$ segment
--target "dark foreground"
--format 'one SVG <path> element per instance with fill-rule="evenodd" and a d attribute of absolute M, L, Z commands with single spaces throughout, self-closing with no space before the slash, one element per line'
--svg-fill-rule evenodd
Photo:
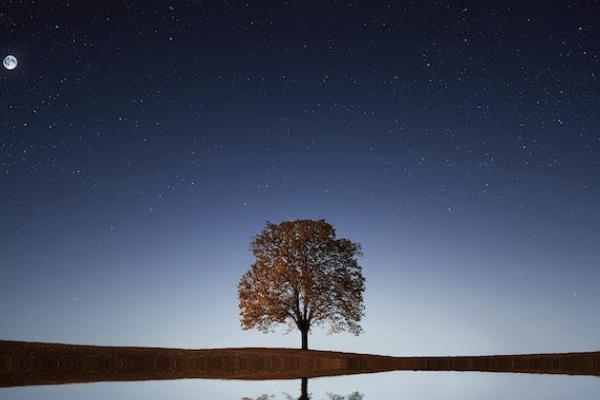
<path fill-rule="evenodd" d="M 293 379 L 401 370 L 428 371 L 469 371 L 539 373 L 600 376 L 600 352 L 493 356 L 437 357 L 396 357 L 322 351 L 307 351 L 292 349 L 252 348 L 195 350 L 155 348 L 87 346 L 9 341 L 0 341 L 0 387 L 109 381 L 155 380 L 166 379 L 197 378 L 258 380 L 265 379 Z"/>

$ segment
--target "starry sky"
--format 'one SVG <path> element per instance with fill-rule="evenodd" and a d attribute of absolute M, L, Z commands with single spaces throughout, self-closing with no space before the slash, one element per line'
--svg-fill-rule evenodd
<path fill-rule="evenodd" d="M 324 217 L 343 236 L 363 244 L 362 262 L 366 278 L 364 335 L 312 333 L 309 344 L 315 348 L 403 355 L 475 354 L 598 350 L 600 346 L 600 51 L 600 4 L 596 1 L 280 1 L 276 2 L 198 1 L 5 1 L 0 11 L 0 56 L 15 55 L 20 63 L 15 70 L 0 70 L 0 338 L 97 344 L 193 347 L 300 346 L 299 333 L 242 331 L 239 324 L 236 283 L 252 261 L 249 244 L 267 221 Z"/>

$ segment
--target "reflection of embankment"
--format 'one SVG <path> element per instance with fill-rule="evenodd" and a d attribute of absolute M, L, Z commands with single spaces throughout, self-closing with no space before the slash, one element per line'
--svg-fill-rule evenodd
<path fill-rule="evenodd" d="M 401 370 L 522 372 L 593 375 L 600 375 L 600 353 L 580 353 L 510 356 L 454 357 L 394 357 L 320 351 L 305 351 L 293 349 L 244 348 L 238 349 L 190 350 L 154 348 L 85 346 L 7 341 L 0 341 L 0 386 L 11 386 L 106 381 L 149 380 L 191 378 L 242 379 L 290 379 Z"/>

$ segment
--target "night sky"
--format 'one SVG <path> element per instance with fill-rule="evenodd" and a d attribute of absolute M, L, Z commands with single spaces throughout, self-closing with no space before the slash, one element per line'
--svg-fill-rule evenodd
<path fill-rule="evenodd" d="M 0 70 L 0 338 L 96 344 L 192 347 L 300 346 L 299 334 L 244 332 L 239 325 L 236 284 L 253 260 L 248 245 L 266 222 L 302 218 L 327 219 L 341 236 L 363 244 L 362 262 L 366 278 L 364 334 L 358 337 L 316 330 L 309 341 L 314 348 L 389 354 L 473 354 L 599 350 L 600 338 L 600 4 L 596 1 L 404 1 L 136 2 L 123 0 L 106 2 L 4 1 L 0 10 L 0 58 L 13 53 L 19 60 L 16 70 Z"/>

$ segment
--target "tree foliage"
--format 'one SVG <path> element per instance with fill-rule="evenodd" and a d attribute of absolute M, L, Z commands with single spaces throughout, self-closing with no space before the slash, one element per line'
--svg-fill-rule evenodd
<path fill-rule="evenodd" d="M 274 325 L 287 323 L 298 328 L 302 332 L 303 348 L 307 348 L 307 335 L 312 326 L 319 325 L 328 325 L 330 332 L 348 331 L 357 335 L 361 333 L 362 329 L 359 323 L 364 315 L 363 294 L 365 287 L 365 279 L 357 259 L 361 254 L 360 245 L 345 239 L 338 239 L 333 227 L 324 220 L 294 220 L 275 224 L 268 222 L 262 232 L 254 238 L 251 247 L 255 260 L 250 269 L 242 277 L 238 285 L 241 324 L 244 329 L 255 328 L 266 332 Z"/>

